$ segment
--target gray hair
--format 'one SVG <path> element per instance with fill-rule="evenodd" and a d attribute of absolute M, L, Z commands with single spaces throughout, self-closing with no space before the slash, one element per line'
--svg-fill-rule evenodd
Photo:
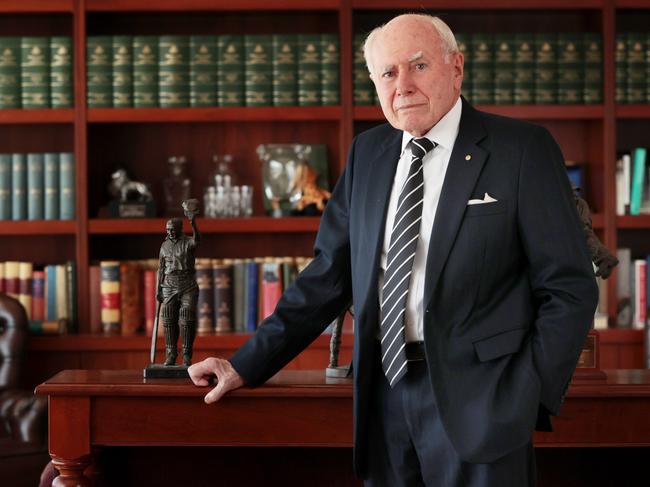
<path fill-rule="evenodd" d="M 446 23 L 438 17 L 425 14 L 404 14 L 391 19 L 391 21 L 397 18 L 406 16 L 415 17 L 419 17 L 429 21 L 437 32 L 442 41 L 443 54 L 445 63 L 449 63 L 449 54 L 458 52 L 458 46 L 454 34 Z M 372 67 L 370 61 L 370 55 L 372 47 L 379 33 L 386 27 L 387 23 L 372 30 L 367 37 L 363 46 L 363 51 L 368 71 L 372 74 Z"/>

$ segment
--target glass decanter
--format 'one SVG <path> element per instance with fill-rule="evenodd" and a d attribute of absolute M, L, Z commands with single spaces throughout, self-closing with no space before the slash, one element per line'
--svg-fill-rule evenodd
<path fill-rule="evenodd" d="M 191 182 L 187 174 L 187 160 L 185 156 L 173 156 L 168 159 L 169 175 L 163 182 L 165 201 L 165 215 L 183 217 L 182 201 L 190 198 L 191 190 Z"/>

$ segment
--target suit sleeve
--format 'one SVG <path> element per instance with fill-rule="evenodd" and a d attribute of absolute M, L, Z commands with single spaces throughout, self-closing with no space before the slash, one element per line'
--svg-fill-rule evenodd
<path fill-rule="evenodd" d="M 351 275 L 349 233 L 348 223 L 353 173 L 353 158 L 355 142 L 353 142 L 344 173 L 336 185 L 324 211 L 316 239 L 314 259 L 300 274 L 296 280 L 283 294 L 273 314 L 261 323 L 255 335 L 249 340 L 231 357 L 230 362 L 250 387 L 262 384 L 288 363 L 320 335 L 323 331 L 351 302 Z"/>
<path fill-rule="evenodd" d="M 541 404 L 552 414 L 557 415 L 576 365 L 593 318 L 598 299 L 598 291 L 584 233 L 577 213 L 576 204 L 566 174 L 563 157 L 557 144 L 545 129 L 538 126 L 525 147 L 521 163 L 518 198 L 518 226 L 521 239 L 528 259 L 529 281 L 537 310 L 532 338 L 533 356 L 536 369 L 542 381 Z"/>

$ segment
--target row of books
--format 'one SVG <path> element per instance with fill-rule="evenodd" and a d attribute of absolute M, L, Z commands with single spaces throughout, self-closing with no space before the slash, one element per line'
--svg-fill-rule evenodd
<path fill-rule="evenodd" d="M 616 209 L 617 215 L 622 216 L 627 214 L 631 215 L 650 214 L 650 177 L 648 174 L 649 167 L 647 163 L 647 149 L 642 147 L 636 147 L 631 152 L 622 154 L 617 161 L 616 180 Z"/>
<path fill-rule="evenodd" d="M 89 107 L 172 107 L 332 105 L 339 105 L 339 42 L 337 34 L 310 34 L 290 35 L 279 34 L 275 35 L 227 35 L 91 36 L 87 38 L 87 98 Z"/>
<path fill-rule="evenodd" d="M 0 109 L 10 109 L 65 108 L 73 106 L 72 56 L 72 37 L 59 36 L 53 37 L 2 36 L 0 40 Z"/>
<path fill-rule="evenodd" d="M 650 103 L 650 32 L 626 32 L 617 34 L 615 54 L 616 64 L 616 102 L 621 104 L 630 103 Z"/>
<path fill-rule="evenodd" d="M 0 220 L 70 220 L 75 218 L 75 168 L 74 155 L 70 153 L 15 153 L 11 154 L 0 154 Z"/>
<path fill-rule="evenodd" d="M 648 320 L 650 316 L 648 309 L 648 303 L 650 303 L 650 289 L 648 279 L 648 267 L 650 263 L 650 255 L 639 258 L 633 258 L 630 248 L 619 248 L 616 253 L 619 260 L 618 266 L 617 291 L 618 304 L 617 309 L 617 327 L 623 328 L 646 329 L 649 325 Z"/>
<path fill-rule="evenodd" d="M 465 58 L 465 69 L 463 85 L 463 95 L 474 104 L 593 104 L 602 103 L 603 97 L 602 80 L 602 65 L 603 55 L 601 34 L 584 32 L 580 33 L 538 33 L 496 34 L 480 33 L 470 34 L 462 33 L 456 34 L 458 46 Z M 354 41 L 354 104 L 359 105 L 378 104 L 363 56 L 364 35 L 356 35 Z"/>
<path fill-rule="evenodd" d="M 297 275 L 308 263 L 310 259 L 306 257 L 268 257 L 251 259 L 196 259 L 196 276 L 199 292 L 197 307 L 197 329 L 199 334 L 241 332 L 254 332 L 259 322 L 272 313 L 282 293 L 293 281 Z M 141 333 L 152 334 L 155 321 L 158 260 L 141 260 L 137 261 L 103 261 L 90 267 L 90 304 L 91 316 L 90 333 L 119 334 L 127 335 Z M 158 334 L 163 336 L 162 323 L 159 323 Z"/>
<path fill-rule="evenodd" d="M 31 262 L 6 261 L 0 263 L 0 292 L 5 293 L 19 300 L 25 309 L 29 322 L 30 332 L 34 334 L 44 334 L 73 332 L 76 328 L 76 284 L 75 263 L 71 261 L 60 264 L 53 264 L 38 266 Z"/>

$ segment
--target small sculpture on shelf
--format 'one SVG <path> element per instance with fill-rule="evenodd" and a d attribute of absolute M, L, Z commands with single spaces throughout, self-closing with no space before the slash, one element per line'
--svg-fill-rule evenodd
<path fill-rule="evenodd" d="M 353 315 L 352 307 L 350 306 L 337 317 L 331 325 L 332 329 L 332 333 L 330 341 L 330 353 L 329 364 L 326 370 L 326 377 L 337 378 L 349 377 L 352 372 L 352 365 L 350 364 L 343 366 L 339 366 L 339 357 L 342 332 L 345 315 L 348 311 L 352 317 Z"/>
<path fill-rule="evenodd" d="M 191 237 L 184 234 L 181 218 L 173 218 L 167 221 L 166 226 L 167 235 L 160 249 L 160 263 L 156 298 L 157 304 L 151 348 L 151 363 L 144 371 L 145 377 L 151 378 L 162 377 L 188 377 L 187 368 L 191 363 L 193 344 L 196 333 L 197 319 L 196 314 L 198 291 L 195 274 L 195 251 L 200 241 L 200 233 L 194 219 L 199 212 L 199 202 L 194 198 L 182 202 L 182 208 L 192 227 L 194 233 Z M 165 342 L 165 360 L 163 365 L 155 364 L 157 330 L 160 317 L 163 323 Z M 177 357 L 177 342 L 180 334 L 182 343 L 183 366 L 175 366 Z"/>
<path fill-rule="evenodd" d="M 113 172 L 111 176 L 111 181 L 108 188 L 112 199 L 109 206 L 111 217 L 132 218 L 151 217 L 155 216 L 155 205 L 151 191 L 146 183 L 131 180 L 126 170 L 121 168 Z"/>
<path fill-rule="evenodd" d="M 294 213 L 302 215 L 316 215 L 323 212 L 327 201 L 331 196 L 330 192 L 317 186 L 318 172 L 307 164 L 302 164 L 297 167 L 294 180 L 294 184 L 295 192 L 301 195 L 300 199 L 295 203 L 295 208 Z"/>
<path fill-rule="evenodd" d="M 596 268 L 596 276 L 607 279 L 619 261 L 600 241 L 593 230 L 590 210 L 586 201 L 580 197 L 580 188 L 572 184 L 575 200 L 578 212 L 587 241 L 587 245 L 591 259 Z"/>

